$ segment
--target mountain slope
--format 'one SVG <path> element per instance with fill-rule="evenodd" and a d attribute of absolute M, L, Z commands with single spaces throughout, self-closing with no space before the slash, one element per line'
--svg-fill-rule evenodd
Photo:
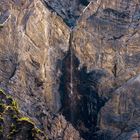
<path fill-rule="evenodd" d="M 139 77 L 140 67 L 139 59 L 140 57 L 140 34 L 139 30 L 140 26 L 140 2 L 137 0 L 65 0 L 16 0 L 8 1 L 1 0 L 0 5 L 0 87 L 15 98 L 19 104 L 19 108 L 22 114 L 33 119 L 38 127 L 47 135 L 49 139 L 56 140 L 60 139 L 65 140 L 78 140 L 82 139 L 89 140 L 95 140 L 132 139 L 132 135 L 139 135 L 138 126 L 134 125 L 134 129 L 130 129 L 132 125 L 127 124 L 129 128 L 130 132 L 121 129 L 121 124 L 119 118 L 123 116 L 127 112 L 129 117 L 129 110 L 122 109 L 124 99 L 127 102 L 126 107 L 130 107 L 130 104 L 135 104 L 139 109 L 139 99 L 137 94 L 133 97 L 134 88 L 139 92 L 139 87 L 128 84 L 129 80 L 135 85 L 135 77 Z M 127 89 L 131 88 L 127 96 L 123 97 L 122 89 L 123 87 Z M 110 122 L 105 118 L 108 118 L 117 120 Z M 122 93 L 118 98 L 117 92 Z M 133 124 L 134 118 L 129 122 Z M 134 100 L 130 101 L 131 95 Z M 112 131 L 112 126 L 116 129 Z M 137 134 L 132 132 L 137 130 Z M 120 110 L 120 113 L 114 114 Z M 113 109 L 111 108 L 115 105 Z"/>

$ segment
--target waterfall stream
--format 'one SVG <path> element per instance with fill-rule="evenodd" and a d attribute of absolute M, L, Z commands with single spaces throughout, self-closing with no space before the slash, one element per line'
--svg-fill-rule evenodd
<path fill-rule="evenodd" d="M 71 50 L 70 55 L 70 62 L 71 60 L 70 65 L 70 94 L 73 95 L 73 53 L 71 49 L 70 52 Z"/>

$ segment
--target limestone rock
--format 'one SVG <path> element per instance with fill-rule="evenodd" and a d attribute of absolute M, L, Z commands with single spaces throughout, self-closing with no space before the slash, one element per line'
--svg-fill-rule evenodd
<path fill-rule="evenodd" d="M 139 135 L 139 95 L 140 53 L 140 30 L 140 4 L 139 0 L 11 0 L 0 0 L 0 87 L 15 98 L 19 104 L 20 109 L 22 114 L 33 119 L 37 126 L 44 132 L 48 134 L 49 139 L 54 140 L 60 139 L 65 140 L 78 140 L 82 139 L 89 140 L 111 140 L 114 138 L 119 140 L 126 139 L 138 139 Z"/>
<path fill-rule="evenodd" d="M 106 131 L 110 131 L 110 134 L 114 134 L 112 136 L 112 139 L 116 137 L 117 137 L 116 139 L 124 139 L 128 140 L 131 137 L 132 140 L 134 137 L 139 137 L 139 118 L 140 120 L 139 113 L 139 89 L 140 79 L 140 75 L 139 75 L 134 78 L 130 79 L 127 83 L 120 87 L 113 93 L 112 97 L 101 110 L 101 112 L 99 120 L 99 125 L 101 129 L 102 130 L 108 132 Z"/>
<path fill-rule="evenodd" d="M 17 103 L 12 97 L 8 96 L 2 91 L 0 90 L 0 109 L 0 139 L 3 140 L 11 139 L 18 140 L 32 139 L 39 140 L 47 140 L 47 136 L 40 130 L 37 128 L 32 120 L 26 117 L 23 117 L 18 108 L 18 104 Z"/>
<path fill-rule="evenodd" d="M 130 2 L 120 1 L 103 1 L 97 0 L 99 1 L 92 1 L 89 5 L 85 10 L 79 21 L 77 26 L 74 31 L 73 43 L 73 47 L 75 50 L 76 55 L 80 61 L 80 65 L 86 64 L 89 70 L 92 70 L 96 68 L 100 69 L 104 69 L 108 71 L 110 75 L 116 77 L 117 83 L 121 84 L 135 75 L 139 73 L 139 62 L 137 61 L 139 56 L 139 35 L 140 37 L 139 28 L 139 22 L 138 15 L 139 15 L 138 11 L 139 7 L 138 6 L 139 2 L 135 1 Z"/>

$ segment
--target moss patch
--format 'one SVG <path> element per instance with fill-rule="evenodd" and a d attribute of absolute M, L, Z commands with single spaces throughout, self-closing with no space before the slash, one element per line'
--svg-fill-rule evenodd
<path fill-rule="evenodd" d="M 8 132 L 8 134 L 6 138 L 4 139 L 11 140 L 17 139 L 24 140 L 47 140 L 47 138 L 43 132 L 39 129 L 35 127 L 35 124 L 30 118 L 22 116 L 22 115 L 19 110 L 18 104 L 17 103 L 11 96 L 7 96 L 4 92 L 4 91 L 0 89 L 0 138 L 3 138 L 4 134 Z"/>

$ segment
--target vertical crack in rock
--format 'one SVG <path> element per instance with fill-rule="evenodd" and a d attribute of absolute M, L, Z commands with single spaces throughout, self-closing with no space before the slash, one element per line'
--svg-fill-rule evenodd
<path fill-rule="evenodd" d="M 80 63 L 78 59 L 75 55 L 73 50 L 71 46 L 72 40 L 72 35 L 73 33 L 71 31 L 70 43 L 70 47 L 68 52 L 64 59 L 62 61 L 62 75 L 60 78 L 60 88 L 59 88 L 61 99 L 62 107 L 60 110 L 67 120 L 72 123 L 73 126 L 80 132 L 81 136 L 82 137 L 87 140 L 92 140 L 92 139 L 96 140 L 93 134 L 97 131 L 98 128 L 96 127 L 97 125 L 98 113 L 106 101 L 106 99 L 102 97 L 99 96 L 98 91 L 98 86 L 99 82 L 102 77 L 105 77 L 105 73 L 101 70 L 96 70 L 89 72 L 88 73 L 87 68 L 88 67 L 84 66 L 82 68 L 78 68 Z"/>
<path fill-rule="evenodd" d="M 62 0 L 58 1 L 54 0 L 43 0 L 43 1 L 48 9 L 52 11 L 52 12 L 56 12 L 63 20 L 70 28 L 74 28 L 76 25 L 76 23 L 79 18 L 83 12 L 83 9 L 88 6 L 90 2 L 87 0 L 70 0 L 72 1 Z"/>

